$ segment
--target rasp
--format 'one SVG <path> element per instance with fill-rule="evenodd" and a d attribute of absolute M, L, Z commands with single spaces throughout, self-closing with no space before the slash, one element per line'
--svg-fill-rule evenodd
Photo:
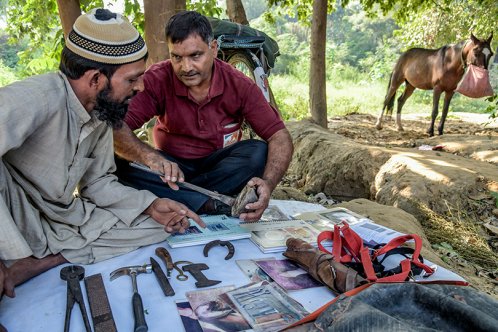
<path fill-rule="evenodd" d="M 165 295 L 166 296 L 171 296 L 175 295 L 175 293 L 167 278 L 162 269 L 158 263 L 154 258 L 150 257 L 151 264 L 153 273 L 156 277 L 159 284 Z"/>
<path fill-rule="evenodd" d="M 118 332 L 115 324 L 110 306 L 101 274 L 100 273 L 89 276 L 84 279 L 91 315 L 93 320 L 94 332 Z"/>
<path fill-rule="evenodd" d="M 187 182 L 175 182 L 178 186 L 198 192 L 220 201 L 229 206 L 233 206 L 235 202 L 235 198 L 212 191 L 203 188 Z M 130 166 L 144 171 L 153 174 L 160 176 L 164 176 L 164 174 L 160 172 L 152 170 L 148 166 L 141 164 L 137 162 L 130 162 Z"/>

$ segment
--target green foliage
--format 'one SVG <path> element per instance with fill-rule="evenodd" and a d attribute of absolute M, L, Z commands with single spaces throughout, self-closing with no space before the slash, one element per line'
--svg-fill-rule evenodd
<path fill-rule="evenodd" d="M 398 34 L 406 47 L 416 47 L 438 48 L 446 44 L 453 43 L 470 38 L 470 32 L 481 38 L 487 38 L 491 32 L 496 29 L 496 19 L 498 16 L 498 2 L 494 1 L 482 1 L 470 0 L 468 1 L 445 1 L 441 6 L 432 6 L 424 10 L 417 11 L 406 13 L 405 20 L 400 22 L 401 28 Z"/>
<path fill-rule="evenodd" d="M 494 119 L 498 117 L 498 94 L 495 94 L 495 95 L 488 98 L 486 100 L 490 103 L 486 109 L 486 113 L 490 113 L 490 117 Z"/>
<path fill-rule="evenodd" d="M 495 205 L 498 209 L 498 192 L 490 191 L 490 195 L 495 199 Z"/>
<path fill-rule="evenodd" d="M 308 83 L 289 75 L 272 75 L 269 79 L 275 98 L 278 102 L 280 111 L 284 120 L 300 120 L 309 116 L 309 110 Z"/>
<path fill-rule="evenodd" d="M 19 63 L 22 68 L 19 75 L 24 76 L 31 75 L 37 71 L 43 72 L 54 69 L 50 66 L 51 62 L 47 59 L 51 59 L 57 51 L 56 47 L 60 44 L 60 41 L 54 42 L 60 28 L 60 24 L 57 12 L 56 0 L 52 0 L 44 1 L 43 6 L 40 1 L 32 0 L 10 0 L 6 7 L 8 25 L 6 30 L 10 37 L 10 41 L 14 43 L 23 40 L 28 40 L 28 44 L 27 51 L 18 53 L 19 59 Z M 38 61 L 31 63 L 32 60 L 37 58 L 46 58 L 46 61 Z"/>
<path fill-rule="evenodd" d="M 270 20 L 274 20 L 275 16 L 280 17 L 287 16 L 292 18 L 296 18 L 303 24 L 309 26 L 311 22 L 310 18 L 312 14 L 313 0 L 267 0 L 269 7 L 275 7 L 275 12 L 269 12 L 265 13 L 265 17 Z M 330 13 L 335 10 L 335 2 L 331 1 L 327 1 L 327 12 Z"/>
<path fill-rule="evenodd" d="M 218 8 L 217 1 L 215 0 L 191 0 L 187 1 L 187 9 L 196 11 L 206 16 L 212 17 L 219 18 L 222 13 L 223 13 L 223 9 L 219 7 Z"/>
<path fill-rule="evenodd" d="M 13 70 L 9 67 L 4 65 L 2 61 L 0 59 L 0 87 L 3 86 L 7 85 L 15 81 L 16 81 L 17 78 Z"/>
<path fill-rule="evenodd" d="M 4 65 L 11 68 L 15 68 L 19 60 L 17 53 L 22 50 L 26 48 L 26 43 L 9 43 L 7 35 L 0 31 L 0 59 L 2 60 Z"/>
<path fill-rule="evenodd" d="M 265 12 L 267 8 L 266 1 L 264 0 L 242 0 L 243 5 L 246 13 L 246 16 L 249 21 L 253 19 L 255 19 L 261 16 Z"/>

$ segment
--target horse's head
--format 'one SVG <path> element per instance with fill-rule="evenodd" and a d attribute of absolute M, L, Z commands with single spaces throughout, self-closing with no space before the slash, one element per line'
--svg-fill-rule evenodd
<path fill-rule="evenodd" d="M 481 40 L 476 37 L 471 33 L 471 42 L 467 44 L 465 48 L 468 52 L 466 56 L 466 64 L 472 64 L 482 68 L 487 69 L 491 59 L 493 53 L 491 49 L 491 41 L 493 36 L 493 32 L 487 40 Z"/>

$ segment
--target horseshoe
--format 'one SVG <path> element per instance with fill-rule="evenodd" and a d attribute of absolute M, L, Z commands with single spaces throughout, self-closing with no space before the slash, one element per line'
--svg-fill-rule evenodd
<path fill-rule="evenodd" d="M 228 260 L 232 258 L 235 252 L 235 250 L 234 246 L 231 242 L 227 241 L 218 240 L 214 240 L 206 244 L 203 251 L 204 257 L 208 257 L 208 253 L 211 248 L 218 245 L 227 247 L 228 249 L 228 253 L 225 258 L 225 260 Z"/>
<path fill-rule="evenodd" d="M 173 267 L 179 274 L 175 277 L 180 281 L 185 281 L 189 278 L 188 277 L 186 274 L 184 274 L 183 270 L 178 267 L 178 265 L 183 264 L 193 264 L 192 262 L 188 261 L 176 261 L 178 262 L 174 262 Z"/>

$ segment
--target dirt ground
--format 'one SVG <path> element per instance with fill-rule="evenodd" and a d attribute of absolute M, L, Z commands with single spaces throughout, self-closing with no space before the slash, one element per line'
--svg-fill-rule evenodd
<path fill-rule="evenodd" d="M 426 133 L 429 123 L 428 115 L 402 115 L 404 132 L 396 132 L 394 121 L 385 121 L 382 131 L 375 128 L 375 116 L 364 114 L 351 114 L 329 119 L 329 128 L 325 131 L 306 121 L 287 123 L 295 144 L 295 153 L 288 173 L 276 194 L 280 198 L 290 198 L 319 202 L 325 205 L 337 202 L 352 202 L 351 208 L 355 208 L 356 199 L 366 199 L 378 205 L 396 207 L 392 210 L 373 207 L 361 201 L 356 212 L 375 216 L 374 210 L 382 212 L 382 219 L 391 220 L 389 226 L 393 228 L 405 228 L 407 221 L 400 219 L 396 210 L 402 209 L 412 215 L 430 241 L 430 247 L 441 259 L 439 263 L 451 269 L 465 278 L 476 288 L 498 298 L 498 210 L 492 192 L 498 192 L 498 121 L 491 121 L 487 115 L 471 114 L 457 114 L 449 116 L 446 122 L 444 135 L 430 138 Z"/>

